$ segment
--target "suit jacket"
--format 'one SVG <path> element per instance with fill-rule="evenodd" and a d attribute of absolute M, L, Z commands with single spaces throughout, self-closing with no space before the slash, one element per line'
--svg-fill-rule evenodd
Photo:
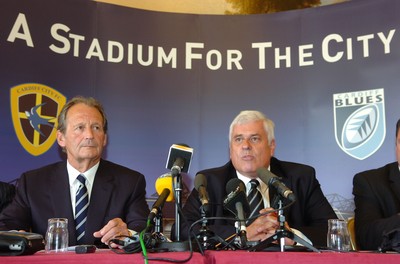
<path fill-rule="evenodd" d="M 0 216 L 0 230 L 26 230 L 45 236 L 48 218 L 68 218 L 69 245 L 76 245 L 76 240 L 74 218 L 72 208 L 66 161 L 62 161 L 38 169 L 23 173 L 18 182 L 16 196 L 12 203 L 4 209 Z M 105 160 L 101 160 L 94 179 L 88 211 L 85 234 L 82 244 L 93 244 L 105 246 L 99 240 L 93 237 L 93 233 L 101 229 L 110 220 L 117 217 L 121 218 L 131 230 L 140 231 L 145 228 L 149 209 L 145 197 L 145 188 L 146 184 L 144 176 L 138 172 Z"/>
<path fill-rule="evenodd" d="M 309 166 L 296 163 L 280 161 L 272 157 L 270 165 L 271 172 L 282 178 L 282 182 L 293 191 L 298 200 L 284 212 L 285 217 L 290 226 L 300 231 L 312 241 L 314 246 L 326 246 L 327 226 L 327 220 L 333 218 L 337 218 L 336 214 L 327 200 L 322 191 L 319 183 L 315 176 L 315 169 Z M 206 175 L 207 183 L 207 190 L 210 202 L 210 216 L 217 217 L 232 217 L 234 216 L 223 208 L 223 201 L 227 195 L 225 188 L 228 181 L 233 178 L 237 178 L 236 170 L 230 161 L 222 167 L 205 170 L 198 172 Z M 182 220 L 182 230 L 181 234 L 183 239 L 187 239 L 189 226 L 197 220 L 201 219 L 200 209 L 201 205 L 198 192 L 194 188 L 183 208 L 184 215 L 187 220 L 187 224 Z M 224 239 L 235 233 L 234 221 L 229 221 L 225 219 L 218 219 L 208 221 L 208 227 L 217 235 Z M 275 200 L 276 192 L 270 187 L 270 201 Z"/>
<path fill-rule="evenodd" d="M 358 173 L 353 177 L 353 192 L 355 204 L 355 228 L 357 245 L 360 249 L 367 250 L 376 250 L 382 244 L 382 235 L 386 232 L 400 227 L 400 174 L 397 161 L 379 168 Z"/>

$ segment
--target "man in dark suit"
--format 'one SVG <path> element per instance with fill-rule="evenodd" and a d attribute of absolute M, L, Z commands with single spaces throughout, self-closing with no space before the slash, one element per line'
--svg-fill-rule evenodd
<path fill-rule="evenodd" d="M 397 161 L 386 165 L 380 168 L 364 171 L 355 175 L 353 181 L 353 192 L 355 204 L 355 226 L 356 240 L 358 248 L 362 250 L 377 250 L 383 240 L 383 234 L 395 229 L 400 228 L 400 173 L 399 169 L 400 159 L 400 118 L 396 125 L 396 155 Z"/>
<path fill-rule="evenodd" d="M 258 189 L 263 195 L 263 209 L 258 213 L 266 213 L 272 209 L 271 204 L 277 194 L 275 189 L 270 188 L 258 178 L 257 170 L 262 167 L 267 168 L 277 176 L 282 178 L 282 182 L 297 195 L 297 201 L 284 211 L 286 228 L 315 246 L 326 246 L 327 226 L 328 219 L 337 218 L 331 206 L 325 197 L 315 176 L 315 171 L 312 167 L 296 163 L 280 161 L 272 156 L 275 150 L 274 123 L 258 111 L 242 111 L 232 122 L 229 133 L 230 149 L 230 161 L 222 167 L 205 170 L 198 172 L 205 175 L 207 182 L 207 189 L 210 203 L 209 216 L 216 217 L 234 217 L 228 211 L 224 210 L 223 201 L 227 197 L 226 186 L 229 180 L 233 178 L 240 178 L 246 186 L 247 192 L 249 192 L 248 182 L 252 179 L 256 179 L 259 183 Z M 247 241 L 263 241 L 275 234 L 279 224 L 276 213 L 269 213 L 258 217 L 255 221 L 246 227 Z M 199 194 L 194 188 L 183 208 L 184 215 L 188 222 L 183 221 L 181 235 L 187 240 L 189 226 L 201 218 Z M 224 239 L 237 232 L 233 221 L 221 218 L 216 220 L 209 220 L 207 226 L 213 233 Z M 294 241 L 286 238 L 285 245 L 293 245 Z M 200 228 L 196 226 L 195 233 Z"/>
<path fill-rule="evenodd" d="M 107 143 L 107 119 L 102 105 L 93 98 L 75 97 L 66 104 L 61 111 L 58 120 L 57 141 L 67 155 L 67 161 L 58 162 L 38 169 L 23 173 L 18 182 L 16 195 L 14 201 L 0 214 L 0 229 L 5 230 L 23 230 L 45 235 L 49 218 L 68 218 L 69 242 L 70 246 L 77 244 L 94 244 L 101 246 L 108 244 L 109 240 L 117 236 L 130 236 L 135 231 L 139 232 L 145 228 L 149 209 L 145 199 L 145 178 L 141 173 L 105 160 L 101 158 L 103 150 Z M 76 211 L 76 193 L 83 187 L 77 178 L 82 174 L 89 199 L 86 219 L 82 221 L 84 225 L 82 236 L 78 241 L 75 223 Z"/>
<path fill-rule="evenodd" d="M 11 183 L 4 182 L 0 182 L 0 212 L 12 201 L 15 195 L 15 185 Z"/>

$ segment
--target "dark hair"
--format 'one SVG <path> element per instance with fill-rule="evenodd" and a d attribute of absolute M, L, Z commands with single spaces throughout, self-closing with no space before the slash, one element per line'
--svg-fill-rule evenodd
<path fill-rule="evenodd" d="M 397 138 L 398 132 L 399 134 L 400 124 L 400 119 L 399 119 L 396 124 L 396 131 L 395 138 Z"/>
<path fill-rule="evenodd" d="M 93 107 L 97 109 L 101 115 L 103 119 L 103 127 L 104 133 L 107 133 L 108 125 L 107 117 L 106 117 L 104 109 L 100 102 L 99 102 L 95 99 L 91 97 L 76 96 L 66 103 L 62 109 L 58 117 L 58 128 L 57 128 L 61 133 L 65 134 L 66 128 L 66 119 L 68 111 L 71 107 L 77 104 L 82 103 L 88 106 Z"/>

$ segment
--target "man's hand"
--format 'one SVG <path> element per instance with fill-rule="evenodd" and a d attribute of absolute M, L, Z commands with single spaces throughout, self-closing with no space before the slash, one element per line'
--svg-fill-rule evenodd
<path fill-rule="evenodd" d="M 101 238 L 101 242 L 106 244 L 107 246 L 108 244 L 109 240 L 114 238 L 118 236 L 130 236 L 130 233 L 125 222 L 121 221 L 123 220 L 119 218 L 115 218 L 111 220 L 101 229 L 93 234 L 95 238 Z"/>
<path fill-rule="evenodd" d="M 277 218 L 277 212 L 273 212 L 263 215 L 259 216 L 251 225 L 247 227 L 247 239 L 250 241 L 263 241 L 270 237 L 274 235 L 279 227 L 279 222 Z M 260 210 L 260 214 L 271 212 L 274 208 L 267 208 Z M 286 245 L 293 245 L 294 241 L 290 239 L 285 238 Z M 290 231 L 289 225 L 285 222 L 285 228 Z"/>

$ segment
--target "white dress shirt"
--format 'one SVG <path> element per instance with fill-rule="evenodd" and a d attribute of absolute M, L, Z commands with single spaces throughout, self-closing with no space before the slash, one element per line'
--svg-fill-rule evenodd
<path fill-rule="evenodd" d="M 74 216 L 75 216 L 75 204 L 76 194 L 79 188 L 80 184 L 80 183 L 77 179 L 77 178 L 80 174 L 84 175 L 86 179 L 86 183 L 85 183 L 88 193 L 89 203 L 90 201 L 91 193 L 94 181 L 95 175 L 99 166 L 99 162 L 87 171 L 83 173 L 81 173 L 77 170 L 67 161 L 67 168 L 69 180 L 70 190 L 72 208 Z"/>
<path fill-rule="evenodd" d="M 262 181 L 258 178 L 257 179 L 260 183 L 257 187 L 261 194 L 262 194 L 264 203 L 264 208 L 266 208 L 270 207 L 268 185 Z M 245 176 L 244 176 L 237 171 L 236 170 L 237 175 L 240 180 L 242 180 L 246 187 L 246 194 L 248 194 L 251 188 L 251 182 L 250 184 L 251 179 Z M 291 227 L 292 232 L 296 235 L 312 245 L 312 242 L 300 231 L 296 229 L 292 228 Z"/>

